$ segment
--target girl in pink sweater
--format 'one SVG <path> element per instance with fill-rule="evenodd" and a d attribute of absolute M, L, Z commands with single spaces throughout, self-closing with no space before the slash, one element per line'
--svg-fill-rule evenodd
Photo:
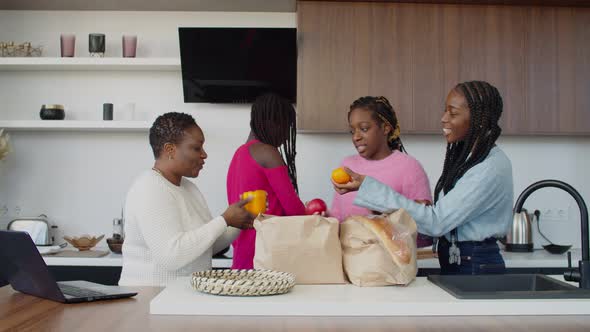
<path fill-rule="evenodd" d="M 429 205 L 432 199 L 428 177 L 418 161 L 406 153 L 400 138 L 400 126 L 393 108 L 385 97 L 376 97 L 368 96 L 357 99 L 350 107 L 348 117 L 352 141 L 359 154 L 343 159 L 341 166 L 345 166 L 358 173 L 369 175 L 388 185 L 396 191 L 406 197 Z M 330 211 L 330 215 L 342 221 L 351 215 L 367 215 L 373 212 L 352 204 L 356 196 L 355 191 L 342 195 L 335 193 Z M 426 236 L 419 234 L 418 239 L 418 247 L 423 247 L 432 244 L 432 240 Z"/>
<path fill-rule="evenodd" d="M 235 153 L 230 164 L 227 176 L 227 192 L 228 202 L 239 202 L 240 194 L 246 191 L 263 190 L 267 192 L 268 207 L 266 214 L 281 216 L 298 215 L 305 215 L 305 208 L 297 193 L 297 183 L 295 163 L 295 142 L 296 134 L 295 111 L 290 102 L 275 94 L 266 94 L 257 98 L 252 106 L 250 127 L 251 131 L 246 143 L 239 147 Z M 234 252 L 233 257 L 232 269 L 253 269 L 253 259 L 255 252 L 255 240 L 256 234 L 254 229 L 242 230 L 233 243 Z"/>

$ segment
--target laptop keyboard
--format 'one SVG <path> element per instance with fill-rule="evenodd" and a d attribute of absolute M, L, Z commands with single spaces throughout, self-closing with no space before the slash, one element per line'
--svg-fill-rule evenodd
<path fill-rule="evenodd" d="M 62 284 L 60 284 L 59 287 L 64 294 L 76 297 L 91 297 L 102 296 L 106 295 L 106 294 L 88 289 L 80 288 L 79 287 Z"/>

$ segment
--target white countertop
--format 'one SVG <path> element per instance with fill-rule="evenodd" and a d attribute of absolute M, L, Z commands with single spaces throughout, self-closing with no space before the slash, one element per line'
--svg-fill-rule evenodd
<path fill-rule="evenodd" d="M 505 261 L 507 268 L 567 268 L 567 253 L 561 254 L 560 255 L 552 254 L 543 249 L 537 249 L 532 252 L 520 253 L 502 251 L 502 255 Z M 437 259 L 426 259 L 422 260 L 418 260 L 418 268 L 441 268 Z M 572 266 L 576 267 L 578 266 L 578 262 L 581 258 L 581 249 L 577 248 L 575 249 L 571 249 L 572 261 Z"/>
<path fill-rule="evenodd" d="M 502 252 L 507 268 L 567 268 L 567 254 L 555 255 L 549 253 L 541 248 L 530 253 Z M 109 255 L 98 258 L 80 258 L 43 256 L 47 265 L 54 266 L 107 266 L 118 267 L 122 266 L 122 255 L 109 252 Z M 438 259 L 424 259 L 418 261 L 418 268 L 439 268 Z M 230 268 L 232 261 L 229 257 L 228 259 L 213 259 L 213 268 Z M 572 249 L 572 265 L 578 267 L 578 262 L 581 258 L 581 249 Z M 97 248 L 97 250 L 108 250 L 108 248 Z"/>
<path fill-rule="evenodd" d="M 73 257 L 53 257 L 49 255 L 42 256 L 45 262 L 48 266 L 90 266 L 113 267 L 121 267 L 123 262 L 123 256 L 120 254 L 113 253 L 106 247 L 95 247 L 94 250 L 108 251 L 110 253 L 106 256 L 95 258 L 89 258 L 85 257 L 81 258 Z M 218 268 L 230 268 L 232 263 L 231 257 L 230 259 L 213 259 L 213 267 Z"/>
<path fill-rule="evenodd" d="M 150 304 L 150 314 L 169 315 L 293 316 L 442 316 L 505 315 L 590 315 L 590 299 L 528 299 L 506 300 L 463 300 L 457 299 L 442 289 L 430 282 L 424 277 L 420 277 L 407 286 L 367 287 L 358 287 L 350 284 L 342 285 L 296 285 L 289 293 L 275 296 L 247 297 L 219 296 L 202 293 L 192 289 L 188 278 L 183 278 L 174 282 L 155 297 Z"/>

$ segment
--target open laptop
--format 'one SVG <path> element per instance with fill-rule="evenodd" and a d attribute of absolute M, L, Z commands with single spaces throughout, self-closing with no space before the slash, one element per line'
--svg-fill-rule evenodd
<path fill-rule="evenodd" d="M 110 299 L 132 297 L 138 293 L 117 286 L 110 286 L 84 281 L 68 281 L 58 282 L 54 279 L 28 233 L 17 231 L 0 231 L 0 280 L 5 279 L 16 290 L 26 294 L 64 303 L 74 303 Z"/>

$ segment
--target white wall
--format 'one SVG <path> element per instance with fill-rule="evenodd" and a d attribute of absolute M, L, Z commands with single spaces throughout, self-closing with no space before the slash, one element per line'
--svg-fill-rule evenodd
<path fill-rule="evenodd" d="M 142 170 L 150 168 L 153 160 L 147 140 L 147 132 L 19 132 L 11 132 L 14 151 L 0 165 L 0 224 L 4 224 L 16 215 L 34 215 L 45 212 L 59 227 L 59 235 L 111 233 L 111 219 L 118 216 L 127 189 L 135 176 Z M 206 196 L 213 214 L 221 213 L 226 206 L 225 177 L 228 164 L 235 148 L 245 141 L 248 133 L 249 105 L 183 104 L 180 72 L 0 72 L 0 119 L 37 119 L 40 104 L 59 103 L 66 105 L 67 119 L 100 119 L 104 102 L 115 103 L 115 117 L 123 104 L 135 102 L 138 115 L 149 118 L 171 110 L 191 113 L 204 130 L 209 157 L 197 183 Z M 178 56 L 177 26 L 297 26 L 294 13 L 116 12 L 50 12 L 0 11 L 0 40 L 28 41 L 45 44 L 44 56 L 57 57 L 59 50 L 59 33 L 70 32 L 77 34 L 76 56 L 87 56 L 87 35 L 91 32 L 104 32 L 107 36 L 107 57 L 120 56 L 120 39 L 123 32 L 139 35 L 138 57 L 165 57 Z M 570 183 L 586 198 L 590 197 L 590 179 L 586 171 L 590 168 L 590 137 L 501 137 L 499 144 L 512 160 L 516 196 L 533 181 L 549 178 L 559 179 Z M 346 134 L 298 134 L 297 161 L 301 198 L 307 200 L 318 196 L 331 202 L 332 191 L 329 179 L 330 172 L 344 156 L 355 153 Z M 579 248 L 579 214 L 574 201 L 565 194 L 553 189 L 545 189 L 531 196 L 525 207 L 555 213 L 561 209 L 569 216 L 568 221 L 558 222 L 543 219 L 542 225 L 544 232 L 557 243 L 572 243 Z M 433 187 L 441 171 L 445 145 L 442 137 L 437 135 L 405 135 L 403 139 L 408 151 L 423 163 Z M 536 245 L 544 243 L 536 238 Z M 440 116 L 435 109 L 433 116 Z"/>

